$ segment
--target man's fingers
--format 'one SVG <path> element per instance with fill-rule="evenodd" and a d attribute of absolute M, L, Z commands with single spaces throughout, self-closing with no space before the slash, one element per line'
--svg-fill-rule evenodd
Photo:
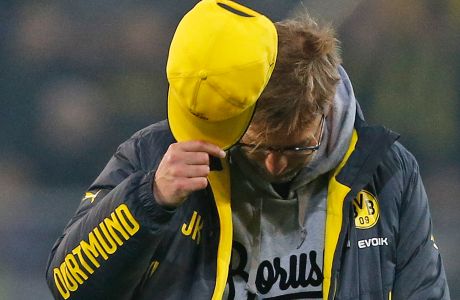
<path fill-rule="evenodd" d="M 194 177 L 192 178 L 184 178 L 177 182 L 177 190 L 180 195 L 180 196 L 185 197 L 189 195 L 192 192 L 204 189 L 207 187 L 208 182 L 206 177 Z"/>
<path fill-rule="evenodd" d="M 190 152 L 205 152 L 216 157 L 223 158 L 225 157 L 226 153 L 221 149 L 217 146 L 213 144 L 201 141 L 189 141 L 187 142 L 178 143 L 175 145 L 179 145 L 183 151 Z"/>
<path fill-rule="evenodd" d="M 182 142 L 171 144 L 159 165 L 155 176 L 153 189 L 155 197 L 160 204 L 170 206 L 177 206 L 183 202 L 190 193 L 207 188 L 208 183 L 207 178 L 210 172 L 210 155 L 217 157 L 224 158 L 226 153 L 217 146 L 206 142 L 198 141 L 190 141 L 188 142 Z"/>
<path fill-rule="evenodd" d="M 183 165 L 209 165 L 210 159 L 208 153 L 204 152 L 186 152 L 173 151 L 166 153 L 164 159 L 169 166 L 178 165 L 178 164 Z"/>
<path fill-rule="evenodd" d="M 209 154 L 205 152 L 185 152 L 183 156 L 184 163 L 190 165 L 209 165 L 210 161 Z"/>
<path fill-rule="evenodd" d="M 172 169 L 170 174 L 174 177 L 182 177 L 186 178 L 201 177 L 206 177 L 209 175 L 210 169 L 209 165 L 188 165 L 188 166 L 180 168 Z"/>

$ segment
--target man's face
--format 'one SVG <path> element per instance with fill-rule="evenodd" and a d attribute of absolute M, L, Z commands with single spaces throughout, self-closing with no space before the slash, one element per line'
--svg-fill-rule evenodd
<path fill-rule="evenodd" d="M 272 183 L 281 183 L 291 181 L 306 164 L 311 161 L 321 141 L 324 121 L 324 116 L 318 116 L 305 129 L 288 134 L 282 131 L 270 133 L 266 135 L 260 135 L 257 124 L 251 124 L 248 130 L 242 138 L 239 144 L 243 153 L 261 176 L 266 180 Z"/>

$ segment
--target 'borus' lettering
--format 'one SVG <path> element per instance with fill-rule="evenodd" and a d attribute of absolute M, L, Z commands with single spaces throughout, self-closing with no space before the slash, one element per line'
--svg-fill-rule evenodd
<path fill-rule="evenodd" d="M 303 253 L 298 257 L 295 255 L 291 255 L 288 270 L 285 270 L 281 265 L 279 257 L 273 258 L 273 262 L 266 260 L 259 265 L 256 278 L 256 287 L 260 293 L 265 294 L 269 292 L 273 285 L 278 283 L 280 290 L 286 290 L 290 288 L 297 288 L 300 286 L 304 287 L 311 286 L 315 287 L 321 285 L 323 278 L 321 269 L 316 262 L 317 255 L 316 251 L 310 251 L 308 258 L 310 262 L 310 269 L 307 276 L 308 263 L 307 262 L 307 254 Z"/>
<path fill-rule="evenodd" d="M 278 288 L 282 291 L 293 289 L 311 287 L 317 287 L 321 286 L 323 280 L 323 276 L 321 268 L 317 263 L 317 251 L 311 251 L 307 254 L 302 252 L 300 255 L 291 255 L 289 258 L 289 265 L 283 266 L 279 257 L 275 257 L 272 261 L 268 260 L 262 261 L 258 266 L 255 284 L 259 293 L 266 294 L 271 290 L 274 285 L 278 285 Z M 233 252 L 239 256 L 239 264 L 230 269 L 228 282 L 229 284 L 229 300 L 234 299 L 235 295 L 235 288 L 233 280 L 233 276 L 240 276 L 247 283 L 249 275 L 245 270 L 248 259 L 247 251 L 242 244 L 233 241 Z M 316 292 L 311 293 L 316 295 Z M 317 292 L 321 294 L 322 291 Z"/>

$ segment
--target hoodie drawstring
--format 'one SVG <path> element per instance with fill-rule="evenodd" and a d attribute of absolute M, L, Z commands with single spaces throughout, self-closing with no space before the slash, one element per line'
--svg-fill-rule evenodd
<path fill-rule="evenodd" d="M 298 206 L 298 220 L 300 236 L 300 240 L 297 249 L 301 247 L 305 240 L 307 235 L 307 230 L 305 226 L 306 213 L 307 209 L 308 202 L 311 197 L 312 193 L 312 188 L 305 188 L 305 187 L 296 191 L 296 194 Z"/>
<path fill-rule="evenodd" d="M 254 208 L 254 215 L 253 219 L 254 221 L 253 226 L 255 226 L 255 232 L 252 245 L 251 254 L 252 252 L 249 268 L 250 266 L 248 279 L 246 287 L 248 294 L 257 295 L 257 288 L 255 283 L 257 274 L 258 267 L 260 259 L 261 245 L 261 237 L 262 233 L 261 226 L 262 221 L 261 220 L 262 216 L 263 200 L 259 197 L 256 201 Z"/>

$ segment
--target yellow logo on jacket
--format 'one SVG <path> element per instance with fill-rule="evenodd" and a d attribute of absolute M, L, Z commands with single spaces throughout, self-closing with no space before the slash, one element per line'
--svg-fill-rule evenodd
<path fill-rule="evenodd" d="M 181 230 L 182 234 L 186 236 L 191 236 L 192 240 L 196 241 L 197 244 L 199 244 L 201 239 L 201 231 L 203 227 L 203 220 L 201 216 L 202 215 L 199 215 L 197 211 L 194 211 L 192 216 L 188 224 L 184 223 Z"/>
<path fill-rule="evenodd" d="M 68 299 L 73 292 L 77 291 L 79 287 L 85 283 L 98 268 L 107 260 L 126 242 L 139 231 L 140 227 L 139 222 L 134 217 L 127 205 L 123 203 L 117 207 L 114 211 L 89 232 L 87 238 L 80 241 L 73 250 L 69 250 L 61 264 L 56 266 L 53 270 L 53 274 L 56 287 L 63 299 Z"/>
<path fill-rule="evenodd" d="M 95 199 L 101 191 L 101 190 L 97 191 L 96 193 L 88 192 L 85 193 L 85 197 L 81 200 L 83 201 L 88 200 L 90 200 L 91 203 L 93 203 Z"/>
<path fill-rule="evenodd" d="M 376 197 L 366 190 L 363 190 L 358 193 L 357 197 L 353 200 L 353 205 L 355 224 L 356 228 L 361 229 L 368 229 L 374 226 L 377 222 L 379 218 L 379 205 Z"/>

